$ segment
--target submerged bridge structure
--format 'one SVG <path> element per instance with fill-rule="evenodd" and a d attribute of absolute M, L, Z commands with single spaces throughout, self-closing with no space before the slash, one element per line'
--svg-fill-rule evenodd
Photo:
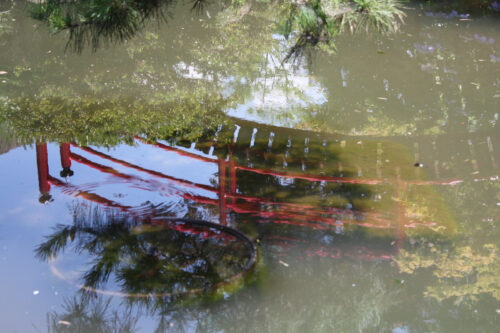
<path fill-rule="evenodd" d="M 150 146 L 160 155 L 165 151 L 178 155 L 185 159 L 216 166 L 218 171 L 210 185 L 195 182 L 178 175 L 165 173 L 152 167 L 130 162 L 102 150 L 71 143 L 60 143 L 61 178 L 49 174 L 47 147 L 45 143 L 36 145 L 39 186 L 42 202 L 50 199 L 51 186 L 59 187 L 67 193 L 106 207 L 113 207 L 132 214 L 137 213 L 136 207 L 122 204 L 114 198 L 109 198 L 83 186 L 77 186 L 65 181 L 65 177 L 73 175 L 72 162 L 84 165 L 113 178 L 132 183 L 135 190 L 151 190 L 148 186 L 152 180 L 176 186 L 178 195 L 191 203 L 217 209 L 219 224 L 232 224 L 230 216 L 247 217 L 262 224 L 284 225 L 315 230 L 333 230 L 340 233 L 353 228 L 367 229 L 376 234 L 394 239 L 393 244 L 396 251 L 402 246 L 406 235 L 413 232 L 452 233 L 455 227 L 453 217 L 444 200 L 435 189 L 440 186 L 454 186 L 465 182 L 498 181 L 499 148 L 494 147 L 494 142 L 498 142 L 498 133 L 474 133 L 465 138 L 446 137 L 380 138 L 338 136 L 270 126 L 238 120 L 233 124 L 221 126 L 213 136 L 194 142 L 174 141 L 154 141 L 138 136 L 134 139 L 136 144 Z M 284 244 L 290 238 L 285 234 L 271 236 Z M 366 256 L 390 258 L 389 253 Z M 338 256 L 322 250 L 317 255 Z"/>

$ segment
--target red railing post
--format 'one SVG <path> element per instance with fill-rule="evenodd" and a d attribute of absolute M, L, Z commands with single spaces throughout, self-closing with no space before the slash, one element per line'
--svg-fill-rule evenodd
<path fill-rule="evenodd" d="M 40 203 L 45 203 L 53 200 L 50 194 L 50 190 L 49 173 L 48 162 L 47 143 L 41 144 L 36 144 L 36 155 L 37 163 L 38 179 L 40 195 L 39 200 Z"/>
<path fill-rule="evenodd" d="M 71 158 L 70 143 L 63 143 L 61 144 L 60 145 L 60 155 L 62 170 L 60 173 L 61 178 L 62 177 L 73 176 L 73 172 L 71 169 Z"/>

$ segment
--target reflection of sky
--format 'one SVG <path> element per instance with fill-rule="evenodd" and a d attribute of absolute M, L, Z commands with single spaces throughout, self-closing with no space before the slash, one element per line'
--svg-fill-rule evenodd
<path fill-rule="evenodd" d="M 298 108 L 305 108 L 312 105 L 320 105 L 327 102 L 327 97 L 326 90 L 308 74 L 308 70 L 302 67 L 297 70 L 291 69 L 289 64 L 284 65 L 286 74 L 275 76 L 271 78 L 258 78 L 254 84 L 251 95 L 249 99 L 243 103 L 239 104 L 234 108 L 227 110 L 228 115 L 239 118 L 260 122 L 277 126 L 283 126 L 292 127 L 300 120 L 291 111 Z"/>
<path fill-rule="evenodd" d="M 181 61 L 175 65 L 174 68 L 177 74 L 185 78 L 192 79 L 204 79 L 210 81 L 214 80 L 213 79 L 211 75 L 206 76 L 202 73 L 197 70 L 193 65 L 189 65 L 182 61 Z"/>
<path fill-rule="evenodd" d="M 307 69 L 301 65 L 297 68 L 292 68 L 291 63 L 285 63 L 282 69 L 277 58 L 269 60 L 267 70 L 275 74 L 270 78 L 265 76 L 257 79 L 252 85 L 252 91 L 250 97 L 244 102 L 239 104 L 234 108 L 227 110 L 228 115 L 239 118 L 260 122 L 277 126 L 293 127 L 300 119 L 292 112 L 300 108 L 307 108 L 308 106 L 324 104 L 327 100 L 327 96 L 326 89 L 322 87 L 320 83 L 310 76 Z"/>
<path fill-rule="evenodd" d="M 207 180 L 213 177 L 217 172 L 217 164 L 200 161 L 190 158 L 181 156 L 174 152 L 166 151 L 150 145 L 137 143 L 136 147 L 126 145 L 122 145 L 115 147 L 109 151 L 105 149 L 96 149 L 112 157 L 122 156 L 127 156 L 127 162 L 146 169 L 153 170 L 169 175 L 182 175 L 183 179 L 193 182 L 205 185 L 211 185 Z M 194 194 L 201 194 L 196 192 L 203 191 L 190 188 L 186 188 L 179 184 L 169 180 L 158 177 L 151 176 L 140 171 L 106 160 L 72 147 L 72 151 L 96 162 L 111 167 L 119 172 L 136 177 L 135 185 L 140 186 L 151 191 L 147 199 L 153 202 L 153 197 L 158 196 L 158 200 L 162 202 L 166 199 L 161 194 L 173 194 L 178 190 Z M 75 175 L 79 176 L 79 182 L 95 182 L 97 178 L 103 181 L 110 178 L 110 176 L 103 177 L 102 173 L 83 165 L 81 168 L 86 170 L 79 174 L 75 168 Z M 110 189 L 102 195 L 110 195 L 130 192 L 129 184 L 123 182 L 118 178 L 111 176 L 111 180 L 116 180 L 113 185 L 114 191 Z M 131 204 L 136 205 L 140 203 L 125 202 L 125 204 Z M 74 167 L 78 167 L 78 163 L 73 162 Z M 120 193 L 120 186 L 124 188 Z M 210 193 L 202 193 L 206 196 Z"/>
<path fill-rule="evenodd" d="M 43 239 L 43 235 L 50 233 L 51 227 L 57 223 L 67 223 L 71 220 L 66 205 L 72 200 L 66 196 L 58 197 L 59 205 L 43 205 L 37 202 L 39 194 L 37 184 L 36 159 L 34 150 L 18 148 L 0 156 L 0 175 L 2 182 L 0 189 L 0 249 L 0 293 L 2 297 L 0 304 L 0 320 L 3 332 L 29 332 L 36 331 L 33 327 L 45 328 L 46 312 L 39 309 L 51 310 L 55 308 L 63 302 L 61 294 L 69 294 L 73 288 L 59 281 L 52 276 L 46 264 L 40 262 L 34 258 L 34 249 Z"/>
<path fill-rule="evenodd" d="M 75 295 L 76 288 L 54 276 L 47 264 L 34 257 L 34 250 L 52 231 L 52 227 L 58 224 L 72 225 L 70 209 L 76 201 L 90 203 L 81 199 L 77 199 L 70 193 L 65 193 L 55 186 L 51 185 L 51 191 L 54 201 L 47 204 L 40 204 L 38 200 L 39 194 L 35 150 L 19 148 L 0 155 L 0 175 L 2 182 L 0 189 L 0 275 L 0 293 L 2 297 L 0 304 L 1 332 L 29 332 L 36 331 L 35 327 L 45 332 L 46 322 L 46 314 L 51 311 L 60 311 L 65 297 Z M 146 187 L 151 186 L 151 191 L 145 191 L 126 183 L 115 177 L 104 174 L 85 165 L 72 161 L 72 168 L 75 173 L 69 182 L 74 185 L 97 184 L 89 191 L 125 205 L 139 205 L 147 201 L 155 204 L 174 202 L 182 199 L 176 195 L 166 197 L 167 190 L 183 189 L 184 191 L 216 198 L 214 193 L 192 188 L 187 191 L 182 185 L 163 180 L 97 157 L 76 148 L 71 147 L 71 151 L 98 163 L 112 167 L 118 171 L 146 180 L 155 179 L 153 183 L 137 183 Z M 130 146 L 122 145 L 110 150 L 98 149 L 104 153 L 122 158 L 126 158 L 128 162 L 169 174 L 177 175 L 184 179 L 209 185 L 208 181 L 217 171 L 217 164 L 197 161 L 146 145 L 141 145 L 140 150 Z M 61 169 L 58 145 L 48 144 L 49 171 L 52 176 L 62 180 L 58 175 Z M 159 191 L 151 184 L 165 187 L 165 192 Z M 111 182 L 101 186 L 100 182 Z"/>
<path fill-rule="evenodd" d="M 236 107 L 227 110 L 227 114 L 234 117 L 279 126 L 293 127 L 300 119 L 293 114 L 293 110 L 326 103 L 328 99 L 326 89 L 310 75 L 308 69 L 302 64 L 297 65 L 289 63 L 282 64 L 276 56 L 269 56 L 266 68 L 260 72 L 262 76 L 250 83 L 251 89 L 250 96 L 245 100 L 238 103 Z M 190 79 L 213 81 L 212 76 L 201 73 L 194 65 L 185 63 L 181 61 L 174 66 L 174 70 L 183 77 Z M 238 81 L 235 77 L 221 78 L 222 85 L 221 90 L 222 96 L 227 98 L 236 93 L 235 86 L 248 84 L 247 78 L 240 78 Z M 281 57 L 285 56 L 284 52 Z"/>
<path fill-rule="evenodd" d="M 344 134 L 399 135 L 409 135 L 451 132 L 476 131 L 486 126 L 475 126 L 476 119 L 469 119 L 465 127 L 462 123 L 464 114 L 478 114 L 477 109 L 485 109 L 488 115 L 481 119 L 490 119 L 498 93 L 494 88 L 497 81 L 492 67 L 499 62 L 496 32 L 487 19 L 468 21 L 468 13 L 439 13 L 418 11 L 421 15 L 433 17 L 422 19 L 430 24 L 422 29 L 411 22 L 403 26 L 403 31 L 394 37 L 399 41 L 398 46 L 392 45 L 392 38 L 377 40 L 376 46 L 371 37 L 357 37 L 358 45 L 352 43 L 352 38 L 339 39 L 339 54 L 328 58 L 328 62 L 320 63 L 326 59 L 319 56 L 314 67 L 319 70 L 314 74 L 303 61 L 280 64 L 290 47 L 285 40 L 275 37 L 278 42 L 274 54 L 263 56 L 264 63 L 255 77 L 239 77 L 237 73 L 218 79 L 219 91 L 224 98 L 233 97 L 236 103 L 226 110 L 229 116 L 276 126 L 313 129 L 326 128 Z M 182 77 L 210 82 L 214 79 L 194 63 L 179 62 L 174 68 Z M 460 28 L 440 29 L 431 28 L 434 21 L 447 22 L 455 19 Z M 322 106 L 319 116 L 314 112 Z M 374 53 L 375 47 L 383 51 Z"/>
<path fill-rule="evenodd" d="M 153 207 L 160 209 L 166 209 L 181 217 L 188 213 L 188 207 L 185 203 L 185 195 L 200 196 L 213 199 L 217 199 L 216 187 L 210 181 L 217 178 L 218 167 L 216 163 L 200 161 L 187 157 L 146 144 L 136 143 L 135 147 L 124 145 L 118 146 L 109 151 L 105 149 L 95 149 L 112 157 L 126 157 L 127 162 L 138 167 L 159 172 L 165 175 L 176 175 L 179 181 L 149 174 L 94 155 L 74 147 L 72 151 L 87 158 L 92 161 L 112 168 L 121 174 L 133 177 L 130 180 L 108 174 L 74 162 L 75 175 L 72 180 L 73 184 L 91 188 L 91 192 L 123 205 L 132 207 L 132 211 L 141 213 L 147 211 Z M 198 214 L 208 220 L 218 220 L 213 214 L 200 207 L 196 207 Z M 211 187 L 215 191 L 210 191 L 188 184 L 190 182 Z"/>

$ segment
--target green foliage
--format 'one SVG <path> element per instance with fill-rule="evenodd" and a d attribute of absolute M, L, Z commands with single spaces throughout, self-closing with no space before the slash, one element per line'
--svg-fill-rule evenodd
<path fill-rule="evenodd" d="M 465 246 L 457 247 L 451 252 L 440 250 L 433 245 L 428 249 L 422 248 L 417 251 L 410 252 L 403 249 L 395 260 L 395 262 L 402 273 L 412 274 L 419 269 L 431 269 L 433 274 L 437 279 L 436 283 L 429 285 L 424 293 L 425 296 L 441 301 L 452 298 L 458 303 L 467 298 L 475 301 L 480 294 L 487 294 L 500 301 L 500 263 L 498 259 L 498 249 L 496 245 L 492 244 L 486 244 L 481 251 L 474 250 L 469 246 Z"/>
<path fill-rule="evenodd" d="M 318 24 L 316 12 L 312 8 L 304 6 L 300 8 L 300 13 L 297 18 L 297 22 L 300 27 L 304 33 L 309 33 L 316 34 L 319 27 L 319 24 Z"/>
<path fill-rule="evenodd" d="M 374 30 L 382 33 L 398 31 L 399 23 L 404 19 L 404 13 L 399 9 L 401 6 L 398 0 L 322 0 L 292 1 L 285 1 L 289 13 L 287 18 L 279 24 L 279 31 L 288 39 L 295 31 L 296 41 L 285 60 L 287 60 L 293 55 L 300 55 L 307 46 L 324 45 L 328 45 L 330 49 L 334 50 L 333 38 L 348 28 L 353 33 L 361 30 L 370 31 Z"/>
<path fill-rule="evenodd" d="M 19 144 L 16 139 L 12 134 L 10 129 L 8 129 L 6 125 L 1 122 L 1 117 L 0 119 L 0 154 L 2 154 L 9 151 L 9 150 L 19 146 Z"/>
<path fill-rule="evenodd" d="M 225 21 L 237 22 L 250 11 L 250 7 L 265 7 L 263 12 L 271 15 L 277 23 L 278 31 L 288 39 L 293 32 L 296 37 L 296 44 L 290 53 L 300 53 L 300 49 L 310 45 L 314 46 L 320 42 L 333 48 L 333 38 L 347 26 L 353 31 L 361 29 L 373 29 L 383 32 L 395 32 L 403 15 L 399 8 L 401 4 L 396 0 L 312 0 L 302 1 L 288 0 L 264 1 L 265 5 L 257 5 L 258 1 L 245 1 L 231 1 L 227 9 L 232 12 L 230 18 Z M 31 5 L 31 14 L 34 18 L 46 22 L 53 32 L 69 30 L 70 34 L 68 43 L 75 51 L 81 52 L 88 43 L 95 51 L 102 42 L 109 43 L 121 42 L 130 38 L 152 18 L 165 20 L 169 9 L 176 2 L 171 0 L 150 0 L 146 1 L 128 0 L 108 0 L 74 1 L 49 0 Z M 191 7 L 200 13 L 204 5 L 204 1 L 195 1 Z"/>
<path fill-rule="evenodd" d="M 101 98 L 94 96 L 76 96 L 59 91 L 49 91 L 37 98 L 22 97 L 4 101 L 0 108 L 0 120 L 6 124 L 13 132 L 16 138 L 25 144 L 48 141 L 64 142 L 75 141 L 83 145 L 104 145 L 109 146 L 124 142 L 131 142 L 134 135 L 143 135 L 153 140 L 181 135 L 186 139 L 194 140 L 213 130 L 223 121 L 222 106 L 225 102 L 217 95 L 188 94 L 184 93 L 173 94 L 169 97 L 155 96 L 150 99 L 132 98 L 124 96 L 119 96 L 111 98 Z"/>
<path fill-rule="evenodd" d="M 107 43 L 121 42 L 132 37 L 149 19 L 153 18 L 164 20 L 169 6 L 175 1 L 167 0 L 160 1 L 156 0 L 139 1 L 135 0 L 107 0 L 73 1 L 47 0 L 47 1 L 31 4 L 30 9 L 33 18 L 46 22 L 53 32 L 69 30 L 71 35 L 67 44 L 80 53 L 85 45 L 90 44 L 95 51 L 103 41 Z"/>
<path fill-rule="evenodd" d="M 342 21 L 343 27 L 348 27 L 353 32 L 362 29 L 367 31 L 372 30 L 383 32 L 395 32 L 398 30 L 399 24 L 404 18 L 404 13 L 399 9 L 401 5 L 398 0 L 354 0 L 357 9 L 346 14 Z"/>

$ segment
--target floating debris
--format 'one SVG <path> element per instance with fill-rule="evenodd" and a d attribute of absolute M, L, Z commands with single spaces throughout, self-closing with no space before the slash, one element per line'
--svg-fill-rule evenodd
<path fill-rule="evenodd" d="M 279 263 L 284 266 L 287 267 L 289 267 L 289 264 L 281 260 L 279 260 Z"/>

